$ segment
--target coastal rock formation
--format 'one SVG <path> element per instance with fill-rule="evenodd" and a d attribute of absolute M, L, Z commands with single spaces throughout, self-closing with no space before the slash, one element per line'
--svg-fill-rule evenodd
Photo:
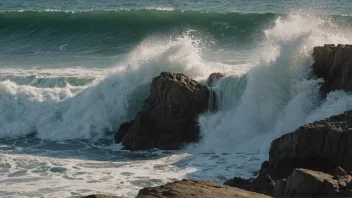
<path fill-rule="evenodd" d="M 225 185 L 242 189 L 249 191 L 263 194 L 267 195 L 271 195 L 273 190 L 275 187 L 275 183 L 271 178 L 269 175 L 264 175 L 260 177 L 258 177 L 254 180 L 249 180 L 236 177 L 225 182 L 224 185 Z"/>
<path fill-rule="evenodd" d="M 269 198 L 269 196 L 264 195 L 251 192 L 232 187 L 217 184 L 207 181 L 183 180 L 175 182 L 156 187 L 151 187 L 140 190 L 138 196 L 135 198 L 165 198 L 169 197 L 178 198 L 239 198 Z"/>
<path fill-rule="evenodd" d="M 273 197 L 340 197 L 351 196 L 352 191 L 348 186 L 352 182 L 352 177 L 348 175 L 340 177 L 335 177 L 331 175 L 320 172 L 310 170 L 306 169 L 295 169 L 289 177 L 285 180 L 280 181 L 275 188 Z"/>
<path fill-rule="evenodd" d="M 313 52 L 314 64 L 312 65 L 314 73 L 320 78 L 324 79 L 323 89 L 325 93 L 336 90 L 352 91 L 352 45 L 325 45 L 322 47 L 315 47 Z"/>
<path fill-rule="evenodd" d="M 225 76 L 224 74 L 220 73 L 214 73 L 210 74 L 210 75 L 207 80 L 206 85 L 210 87 L 214 86 L 215 83 Z"/>
<path fill-rule="evenodd" d="M 206 82 L 206 85 L 211 89 L 210 93 L 208 106 L 208 110 L 212 112 L 212 111 L 216 111 L 217 107 L 217 103 L 215 94 L 212 90 L 212 88 L 219 80 L 225 76 L 224 74 L 220 73 L 211 73 Z"/>
<path fill-rule="evenodd" d="M 273 190 L 274 190 L 275 185 L 275 181 L 273 180 L 272 179 L 268 173 L 269 163 L 270 162 L 266 161 L 262 163 L 261 170 L 257 173 L 259 173 L 256 179 L 250 180 L 252 179 L 244 179 L 236 177 L 225 182 L 224 185 L 235 187 L 246 190 L 250 191 L 264 194 L 269 195 L 271 195 Z"/>
<path fill-rule="evenodd" d="M 182 74 L 176 74 L 168 72 L 163 72 L 153 79 L 151 85 L 149 98 L 146 100 L 142 109 L 131 122 L 128 122 L 121 125 L 119 130 L 115 136 L 115 143 L 121 143 L 127 150 L 143 150 L 156 148 L 170 150 L 178 149 L 187 143 L 197 142 L 199 138 L 199 127 L 197 121 L 198 116 L 208 109 L 210 92 L 206 86 L 202 85 Z"/>
<path fill-rule="evenodd" d="M 287 177 L 296 168 L 306 168 L 320 171 L 328 173 L 332 173 L 336 166 L 340 166 L 345 169 L 352 170 L 352 111 L 348 111 L 344 113 L 336 116 L 333 116 L 325 120 L 319 121 L 299 127 L 295 132 L 284 135 L 272 142 L 269 154 L 269 164 L 270 162 L 269 172 L 272 177 L 276 179 L 281 179 Z"/>

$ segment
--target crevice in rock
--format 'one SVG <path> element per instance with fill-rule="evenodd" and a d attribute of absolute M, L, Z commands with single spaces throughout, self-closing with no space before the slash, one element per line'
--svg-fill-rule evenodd
<path fill-rule="evenodd" d="M 346 138 L 347 138 L 347 134 L 344 132 L 343 131 L 339 142 L 340 147 L 339 150 L 339 151 L 343 150 L 343 152 L 341 160 L 339 163 L 340 166 L 342 166 L 344 161 L 345 156 L 348 149 L 347 144 L 347 143 L 346 141 L 346 145 L 343 145 L 342 142 L 344 139 L 345 134 L 346 134 Z M 346 147 L 342 149 L 341 150 L 341 146 L 344 146 Z"/>
<path fill-rule="evenodd" d="M 317 157 L 321 156 L 322 153 L 325 145 L 326 138 L 329 132 L 330 128 L 329 126 L 328 128 L 325 132 L 325 133 L 321 147 L 320 152 Z"/>

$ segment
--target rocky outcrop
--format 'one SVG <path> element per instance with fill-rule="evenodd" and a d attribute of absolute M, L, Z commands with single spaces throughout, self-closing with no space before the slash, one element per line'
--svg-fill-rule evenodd
<path fill-rule="evenodd" d="M 217 103 L 215 94 L 212 90 L 212 88 L 219 80 L 225 76 L 224 74 L 220 73 L 211 73 L 206 82 L 206 84 L 211 90 L 209 98 L 208 109 L 211 112 L 216 111 L 217 107 Z"/>
<path fill-rule="evenodd" d="M 313 52 L 314 64 L 312 65 L 314 73 L 320 78 L 324 79 L 323 89 L 325 93 L 336 90 L 352 91 L 352 45 L 325 45 L 322 47 L 315 47 Z"/>
<path fill-rule="evenodd" d="M 269 154 L 269 161 L 270 165 L 269 170 L 270 175 L 275 179 L 281 179 L 287 177 L 296 168 L 306 168 L 320 171 L 328 173 L 332 173 L 336 166 L 340 166 L 345 169 L 352 170 L 352 111 L 348 111 L 340 115 L 334 116 L 324 120 L 305 125 L 297 129 L 295 132 L 284 135 L 272 142 Z"/>
<path fill-rule="evenodd" d="M 217 184 L 207 181 L 183 180 L 175 182 L 166 184 L 162 186 L 155 187 L 145 188 L 139 191 L 137 198 L 165 198 L 169 197 L 178 198 L 239 198 L 270 198 L 264 195 L 251 192 L 232 187 Z"/>
<path fill-rule="evenodd" d="M 274 197 L 343 197 L 352 195 L 350 190 L 348 187 L 352 180 L 351 176 L 347 175 L 340 177 L 335 177 L 331 175 L 320 172 L 310 170 L 306 169 L 295 169 L 289 177 L 285 180 L 280 181 L 276 186 L 274 192 Z"/>
<path fill-rule="evenodd" d="M 259 173 L 256 179 L 244 179 L 236 177 L 225 182 L 224 185 L 235 187 L 246 190 L 263 194 L 270 195 L 271 195 L 273 190 L 274 190 L 275 185 L 275 181 L 273 180 L 272 179 L 268 173 L 269 162 L 267 161 L 266 161 L 262 163 L 261 170 L 257 173 Z"/>
<path fill-rule="evenodd" d="M 225 76 L 224 74 L 220 73 L 211 73 L 206 82 L 207 86 L 211 87 L 214 86 L 215 83 Z"/>
<path fill-rule="evenodd" d="M 142 109 L 131 122 L 128 122 L 121 125 L 119 130 L 115 136 L 115 143 L 121 143 L 127 150 L 143 150 L 156 148 L 160 149 L 173 150 L 181 148 L 184 144 L 197 142 L 199 138 L 199 127 L 197 121 L 198 116 L 208 109 L 210 92 L 206 86 L 202 85 L 182 74 L 175 74 L 168 72 L 163 72 L 153 79 L 151 85 L 149 98 L 146 100 Z"/>

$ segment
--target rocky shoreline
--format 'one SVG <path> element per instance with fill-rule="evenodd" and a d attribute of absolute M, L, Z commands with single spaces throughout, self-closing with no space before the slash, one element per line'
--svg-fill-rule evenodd
<path fill-rule="evenodd" d="M 138 198 L 148 197 L 152 198 L 161 197 L 259 197 L 352 197 L 352 111 L 348 111 L 341 114 L 302 126 L 293 132 L 284 135 L 272 141 L 269 156 L 269 160 L 263 163 L 257 177 L 251 181 L 235 177 L 221 185 L 206 181 L 183 180 L 156 187 L 145 188 L 139 191 Z M 224 76 L 223 74 L 215 73 L 210 76 L 205 86 L 181 74 L 175 74 L 163 71 L 159 76 L 154 78 L 151 85 L 150 94 L 142 109 L 132 121 L 122 124 L 115 137 L 116 143 L 121 143 L 127 150 L 142 150 L 155 148 L 162 149 L 179 149 L 185 144 L 197 142 L 200 137 L 197 122 L 198 115 L 210 109 L 214 111 L 216 98 L 209 87 Z M 329 92 L 337 90 L 352 91 L 352 45 L 325 45 L 321 47 L 315 47 L 312 55 L 314 59 L 312 67 L 314 77 L 325 79 L 322 88 L 322 97 L 326 96 Z M 115 196 L 91 195 L 90 197 L 110 198 Z"/>

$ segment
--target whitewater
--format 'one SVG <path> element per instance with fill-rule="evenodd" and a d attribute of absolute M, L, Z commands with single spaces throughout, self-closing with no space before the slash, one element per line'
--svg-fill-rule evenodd
<path fill-rule="evenodd" d="M 135 196 L 140 188 L 157 185 L 184 178 L 208 180 L 220 183 L 235 176 L 250 178 L 264 160 L 268 160 L 268 153 L 272 140 L 294 130 L 303 124 L 322 119 L 352 109 L 352 96 L 342 91 L 331 92 L 326 99 L 322 99 L 319 90 L 323 81 L 314 77 L 311 72 L 311 55 L 313 47 L 326 44 L 352 43 L 350 16 L 311 14 L 304 12 L 291 12 L 287 14 L 189 11 L 182 11 L 165 7 L 149 7 L 147 9 L 96 11 L 28 10 L 15 11 L 8 9 L 0 12 L 0 33 L 0 197 L 72 197 L 96 193 Z M 114 144 L 113 137 L 120 124 L 133 118 L 149 94 L 149 86 L 152 79 L 163 71 L 182 73 L 202 83 L 214 72 L 220 72 L 227 75 L 211 88 L 216 93 L 218 110 L 200 115 L 199 122 L 202 137 L 199 143 L 190 145 L 179 151 L 163 151 L 157 150 L 134 152 L 121 150 L 122 146 Z M 133 18 L 127 22 L 121 19 L 127 16 Z M 96 21 L 88 25 L 87 20 Z"/>

